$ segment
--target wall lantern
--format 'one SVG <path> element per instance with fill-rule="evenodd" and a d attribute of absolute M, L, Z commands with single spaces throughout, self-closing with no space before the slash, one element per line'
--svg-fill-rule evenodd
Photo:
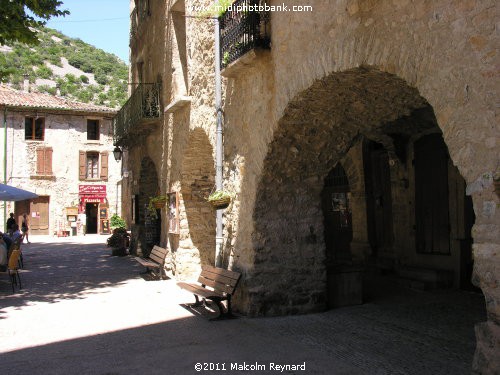
<path fill-rule="evenodd" d="M 122 158 L 123 151 L 121 150 L 119 146 L 116 146 L 113 151 L 113 154 L 116 161 L 119 162 Z"/>

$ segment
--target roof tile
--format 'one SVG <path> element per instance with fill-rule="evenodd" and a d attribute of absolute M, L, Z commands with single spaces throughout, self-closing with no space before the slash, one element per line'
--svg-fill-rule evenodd
<path fill-rule="evenodd" d="M 110 108 L 87 103 L 83 103 L 69 100 L 59 96 L 55 96 L 43 93 L 27 92 L 14 89 L 4 85 L 0 85 L 0 106 L 2 105 L 31 108 L 37 108 L 56 109 L 87 112 L 103 112 L 112 114 L 117 112 L 117 110 Z"/>

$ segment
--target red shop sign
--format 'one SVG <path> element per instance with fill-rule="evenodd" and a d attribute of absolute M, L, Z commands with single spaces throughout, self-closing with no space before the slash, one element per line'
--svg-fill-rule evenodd
<path fill-rule="evenodd" d="M 95 196 L 91 195 L 93 196 L 86 196 L 82 197 L 82 202 L 85 203 L 105 203 L 105 197 Z"/>
<path fill-rule="evenodd" d="M 79 194 L 82 195 L 98 195 L 105 196 L 106 194 L 106 185 L 79 185 Z"/>

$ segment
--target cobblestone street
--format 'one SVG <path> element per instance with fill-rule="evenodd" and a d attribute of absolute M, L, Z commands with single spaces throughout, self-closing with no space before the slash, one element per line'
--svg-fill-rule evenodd
<path fill-rule="evenodd" d="M 192 295 L 179 289 L 174 280 L 148 281 L 139 274 L 144 270 L 130 257 L 111 257 L 103 236 L 87 236 L 83 238 L 34 237 L 23 248 L 25 266 L 21 275 L 23 287 L 20 293 L 12 294 L 5 275 L 0 282 L 0 361 L 3 372 L 17 374 L 189 374 L 204 373 L 251 374 L 280 372 L 270 365 L 305 365 L 305 369 L 284 369 L 285 374 L 469 374 L 475 346 L 474 323 L 485 321 L 484 298 L 476 293 L 449 291 L 421 292 L 394 286 L 390 282 L 378 284 L 365 304 L 316 314 L 268 318 L 248 318 L 211 322 L 204 316 L 195 315 L 183 306 L 194 301 Z M 196 371 L 196 363 L 218 364 L 219 371 Z"/>

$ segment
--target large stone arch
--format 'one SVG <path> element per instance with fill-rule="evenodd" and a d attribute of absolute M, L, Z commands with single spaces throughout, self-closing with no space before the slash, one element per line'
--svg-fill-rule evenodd
<path fill-rule="evenodd" d="M 424 134 L 435 132 L 439 124 L 432 107 L 416 88 L 410 86 L 397 76 L 365 66 L 329 75 L 315 82 L 291 101 L 286 108 L 273 135 L 257 189 L 253 215 L 255 227 L 252 236 L 254 252 L 254 268 L 247 273 L 248 310 L 249 315 L 284 314 L 317 311 L 325 308 L 325 258 L 319 196 L 323 179 L 362 136 L 384 145 L 394 160 L 398 160 L 399 141 L 392 133 Z M 474 252 L 480 251 L 475 263 L 474 281 L 485 293 L 490 322 L 477 325 L 478 347 L 490 345 L 496 336 L 498 316 L 495 299 L 496 289 L 489 289 L 493 279 L 490 272 L 496 266 L 484 260 L 484 250 L 498 248 L 494 240 L 484 241 L 488 238 L 477 229 L 492 219 L 478 210 L 485 198 L 482 194 L 473 194 L 476 215 Z M 443 134 L 452 158 L 463 145 L 464 140 Z M 461 171 L 470 171 L 474 164 L 482 159 L 485 155 L 465 161 L 460 157 L 458 166 Z M 484 176 L 483 185 L 477 190 L 489 194 L 491 177 Z M 478 184 L 469 182 L 468 192 L 473 193 Z"/>
<path fill-rule="evenodd" d="M 323 227 L 320 203 L 318 199 L 325 176 L 358 140 L 359 136 L 364 135 L 385 144 L 394 152 L 393 142 L 381 129 L 399 118 L 411 115 L 412 111 L 429 106 L 416 89 L 409 86 L 397 76 L 366 67 L 361 67 L 338 73 L 334 73 L 318 81 L 291 101 L 280 120 L 267 154 L 257 191 L 254 215 L 255 229 L 253 235 L 255 258 L 254 273 L 248 278 L 249 290 L 257 290 L 254 295 L 250 292 L 251 305 L 250 314 L 278 314 L 322 310 L 325 305 L 324 288 L 326 275 L 324 265 Z M 275 285 L 275 290 L 262 294 L 254 285 Z M 270 280 L 276 280 L 276 274 L 288 274 L 290 277 L 281 277 L 279 284 Z M 289 284 L 291 275 L 295 275 L 294 288 Z M 287 291 L 296 296 L 288 299 Z M 286 256 L 287 262 L 279 261 Z"/>

